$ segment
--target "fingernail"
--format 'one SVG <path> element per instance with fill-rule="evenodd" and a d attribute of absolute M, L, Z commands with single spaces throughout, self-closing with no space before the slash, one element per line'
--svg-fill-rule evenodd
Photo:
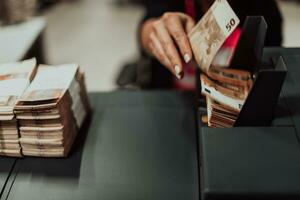
<path fill-rule="evenodd" d="M 177 74 L 176 75 L 177 79 L 181 80 L 182 76 Z"/>
<path fill-rule="evenodd" d="M 191 59 L 192 58 L 188 55 L 190 54 L 184 54 L 184 59 L 186 63 L 189 63 Z"/>
<path fill-rule="evenodd" d="M 180 65 L 175 65 L 175 69 L 176 77 L 179 79 L 181 79 L 182 74 L 180 73 L 182 72 L 180 67 L 178 66 Z"/>

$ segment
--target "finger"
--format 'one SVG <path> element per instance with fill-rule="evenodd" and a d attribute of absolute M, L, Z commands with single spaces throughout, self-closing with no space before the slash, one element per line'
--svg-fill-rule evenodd
<path fill-rule="evenodd" d="M 180 74 L 182 74 L 182 65 L 180 56 L 172 39 L 169 33 L 164 24 L 161 20 L 160 20 L 155 23 L 154 28 L 156 32 L 156 36 L 157 36 L 168 58 L 171 62 L 174 69 L 178 77 Z"/>
<path fill-rule="evenodd" d="M 170 64 L 172 64 L 166 60 L 168 59 L 163 59 L 162 53 L 161 55 L 158 50 L 154 47 L 153 42 L 150 47 L 152 51 L 152 52 L 156 59 L 158 59 L 159 62 L 167 68 L 169 69 L 171 66 Z"/>
<path fill-rule="evenodd" d="M 175 41 L 180 50 L 181 54 L 187 64 L 192 58 L 192 52 L 188 38 L 186 33 L 183 27 L 182 22 L 180 19 L 181 18 L 177 15 L 173 17 L 166 20 L 166 26 L 169 32 Z"/>
<path fill-rule="evenodd" d="M 190 33 L 195 26 L 196 25 L 194 20 L 192 19 L 194 18 L 192 18 L 188 16 L 187 16 L 186 20 L 185 29 L 188 35 Z"/>
<path fill-rule="evenodd" d="M 159 55 L 159 60 L 165 63 L 167 63 L 166 67 L 167 67 L 172 71 L 170 72 L 174 72 L 174 71 L 172 67 L 172 64 L 168 58 L 158 38 L 155 33 L 151 33 L 150 35 L 151 43 L 153 47 L 155 52 Z"/>
<path fill-rule="evenodd" d="M 180 79 L 182 78 L 182 74 L 177 74 L 171 62 L 168 58 L 157 36 L 153 33 L 154 34 L 150 34 L 151 41 L 151 45 L 153 50 L 153 52 L 157 58 L 161 63 L 162 64 L 168 68 L 178 79 Z"/>
<path fill-rule="evenodd" d="M 191 31 L 192 31 L 195 26 L 195 22 L 192 20 L 188 20 L 186 24 L 185 29 L 188 35 Z"/>
<path fill-rule="evenodd" d="M 187 15 L 180 13 L 179 14 L 180 20 L 182 21 L 185 26 L 184 26 L 187 36 L 195 26 L 195 22 L 193 18 Z"/>

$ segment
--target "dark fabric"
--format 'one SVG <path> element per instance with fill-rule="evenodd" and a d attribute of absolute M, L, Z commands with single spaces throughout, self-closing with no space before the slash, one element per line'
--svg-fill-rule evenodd
<path fill-rule="evenodd" d="M 282 40 L 282 22 L 283 22 L 281 14 L 277 4 L 275 0 L 253 0 L 249 1 L 233 0 L 228 0 L 233 9 L 241 20 L 240 26 L 242 26 L 247 16 L 252 15 L 260 15 L 264 17 L 268 25 L 268 31 L 265 46 L 281 46 Z M 184 12 L 184 0 L 147 0 L 145 6 L 146 4 L 146 13 L 142 20 L 141 24 L 148 19 L 162 16 L 166 12 Z M 163 66 L 156 61 L 152 59 L 153 66 L 152 73 L 152 82 L 150 83 L 151 87 L 168 88 L 172 86 L 172 77 L 171 73 L 166 70 Z M 203 10 L 201 6 L 200 0 L 195 1 L 197 17 L 196 22 L 201 18 L 203 14 Z M 141 48 L 141 52 L 144 57 L 148 56 Z"/>
<path fill-rule="evenodd" d="M 282 17 L 277 4 L 276 1 L 272 0 L 262 0 L 264 1 L 258 0 L 244 1 L 236 0 L 232 0 L 230 1 L 229 1 L 233 8 L 236 13 L 241 20 L 241 25 L 242 25 L 248 15 L 255 16 L 259 15 L 264 16 L 264 17 L 268 25 L 268 29 L 265 46 L 281 46 L 282 40 Z"/>
<path fill-rule="evenodd" d="M 266 46 L 280 46 L 282 42 L 282 17 L 279 9 L 277 4 L 275 0 L 263 0 L 265 1 L 257 0 L 246 1 L 236 0 L 228 0 L 233 9 L 241 20 L 240 26 L 242 26 L 247 16 L 252 15 L 263 15 L 268 25 L 268 30 L 269 30 L 267 35 Z M 184 0 L 166 0 L 162 1 L 156 0 L 151 2 L 148 0 L 146 3 L 146 13 L 142 21 L 149 19 L 149 18 L 158 17 L 169 11 L 170 12 L 174 11 L 183 12 L 184 10 Z M 203 14 L 202 10 L 201 5 L 197 0 L 196 2 L 196 6 L 197 17 L 196 21 L 200 19 Z"/>

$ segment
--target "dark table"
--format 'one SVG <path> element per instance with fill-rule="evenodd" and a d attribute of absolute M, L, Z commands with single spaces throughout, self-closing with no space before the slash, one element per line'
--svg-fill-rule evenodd
<path fill-rule="evenodd" d="M 201 128 L 199 134 L 201 150 L 201 191 L 203 200 L 209 200 L 224 199 L 237 200 L 268 199 L 273 200 L 280 199 L 284 200 L 293 199 L 300 199 L 300 93 L 300 49 L 291 49 L 271 48 L 264 51 L 264 61 L 268 61 L 271 57 L 275 59 L 282 55 L 287 65 L 288 71 L 286 80 L 283 86 L 276 116 L 272 127 L 237 127 L 229 129 L 221 129 Z"/>
<path fill-rule="evenodd" d="M 194 98 L 192 94 L 177 92 L 165 92 L 161 91 L 151 92 L 116 91 L 111 93 L 93 93 L 90 97 L 94 110 L 90 123 L 85 126 L 69 158 L 65 159 L 52 159 L 30 158 L 18 159 L 0 199 L 26 199 L 30 200 L 51 199 L 83 199 L 94 199 L 109 200 L 113 199 L 134 200 L 151 199 L 162 200 L 171 199 L 194 200 L 199 199 L 197 148 L 197 143 L 195 127 Z"/>
<path fill-rule="evenodd" d="M 14 158 L 10 158 L 0 157 L 0 184 L 1 192 L 0 194 L 1 196 L 5 188 L 10 177 L 11 172 L 17 159 Z"/>

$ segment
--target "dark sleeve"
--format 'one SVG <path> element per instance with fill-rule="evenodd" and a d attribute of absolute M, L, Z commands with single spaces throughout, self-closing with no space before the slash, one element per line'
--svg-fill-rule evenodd
<path fill-rule="evenodd" d="M 145 17 L 144 15 L 143 21 L 149 19 L 149 18 L 158 17 L 162 15 L 166 12 L 183 12 L 184 5 L 183 0 L 147 0 L 145 4 L 146 12 Z"/>
<path fill-rule="evenodd" d="M 265 45 L 268 46 L 281 46 L 283 38 L 282 33 L 282 27 L 283 21 L 282 16 L 276 1 L 274 0 L 255 0 L 247 1 L 235 0 L 231 0 L 230 3 L 237 14 L 241 20 L 241 25 L 243 24 L 247 16 L 264 16 L 265 19 L 268 25 L 268 28 Z"/>

